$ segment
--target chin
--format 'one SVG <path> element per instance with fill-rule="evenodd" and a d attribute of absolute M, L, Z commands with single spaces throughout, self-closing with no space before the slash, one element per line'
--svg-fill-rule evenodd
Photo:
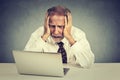
<path fill-rule="evenodd" d="M 52 39 L 56 42 L 59 42 L 63 39 L 59 38 L 54 38 Z"/>

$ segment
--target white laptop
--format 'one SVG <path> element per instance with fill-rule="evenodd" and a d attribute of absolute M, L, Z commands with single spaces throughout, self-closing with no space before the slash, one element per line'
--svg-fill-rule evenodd
<path fill-rule="evenodd" d="M 57 53 L 49 53 L 35 52 L 19 51 L 17 51 L 13 50 L 13 54 L 16 65 L 18 72 L 18 73 L 23 74 L 39 75 L 50 76 L 62 76 L 60 77 L 64 76 L 64 71 L 63 67 L 61 54 Z"/>

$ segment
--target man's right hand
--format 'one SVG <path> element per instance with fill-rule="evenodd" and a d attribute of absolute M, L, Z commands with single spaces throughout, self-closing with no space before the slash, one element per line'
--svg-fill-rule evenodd
<path fill-rule="evenodd" d="M 42 37 L 41 35 L 41 37 L 45 42 L 47 39 L 50 35 L 49 22 L 49 17 L 47 12 L 45 16 L 44 29 L 44 33 Z"/>

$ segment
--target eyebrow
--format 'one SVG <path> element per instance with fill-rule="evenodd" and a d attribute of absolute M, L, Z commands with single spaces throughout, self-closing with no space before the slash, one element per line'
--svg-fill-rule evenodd
<path fill-rule="evenodd" d="M 56 25 L 58 26 L 54 25 L 49 25 L 49 27 L 51 27 L 56 28 L 54 27 L 64 28 L 64 25 Z"/>
<path fill-rule="evenodd" d="M 53 25 L 49 24 L 49 26 L 57 26 L 55 25 Z M 58 26 L 64 26 L 66 25 L 56 25 Z"/>

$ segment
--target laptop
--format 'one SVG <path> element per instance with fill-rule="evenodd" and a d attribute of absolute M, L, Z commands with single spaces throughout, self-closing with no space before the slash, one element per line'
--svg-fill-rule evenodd
<path fill-rule="evenodd" d="M 57 53 L 53 53 L 45 52 L 47 53 L 43 52 L 45 53 L 39 52 L 35 52 L 23 51 L 19 51 L 13 50 L 13 55 L 17 69 L 18 73 L 23 74 L 33 75 L 37 75 L 52 76 L 58 76 L 60 77 L 64 76 L 64 69 L 63 67 L 61 54 Z"/>

